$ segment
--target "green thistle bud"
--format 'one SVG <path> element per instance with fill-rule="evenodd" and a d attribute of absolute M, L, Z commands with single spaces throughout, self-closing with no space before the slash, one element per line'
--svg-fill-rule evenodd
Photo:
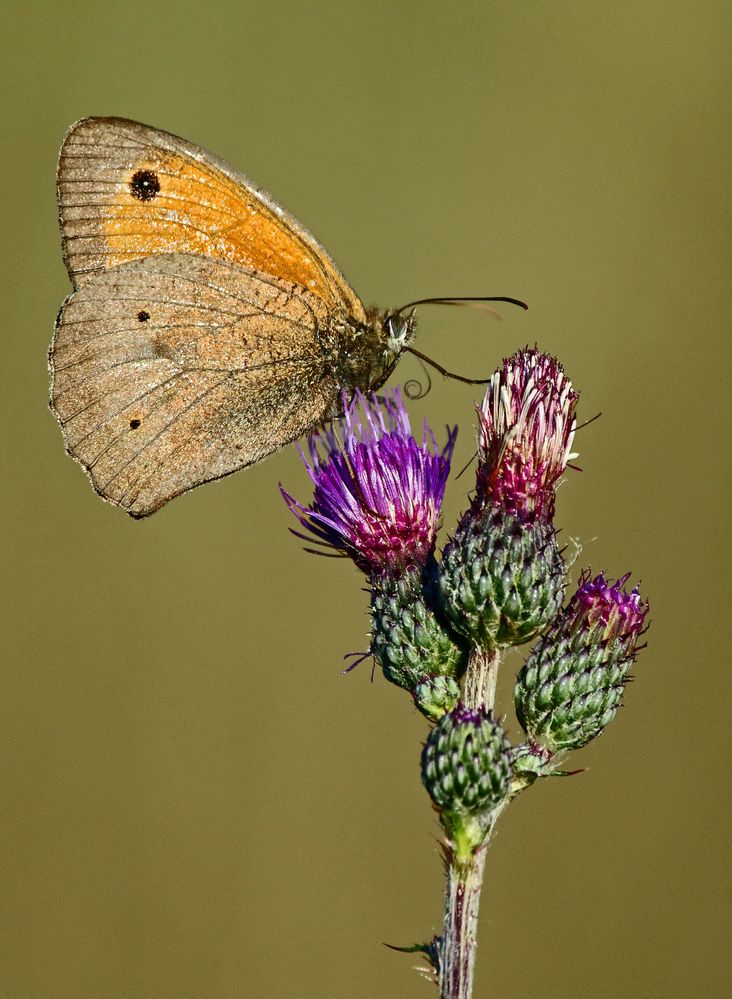
<path fill-rule="evenodd" d="M 455 536 L 446 547 L 440 567 L 440 590 L 446 616 L 453 628 L 484 649 L 522 644 L 546 628 L 560 609 L 564 591 L 564 566 L 551 523 L 541 518 L 527 521 L 520 516 L 497 507 L 470 510 L 464 517 Z"/>
<path fill-rule="evenodd" d="M 479 413 L 478 463 L 475 501 L 462 520 L 455 537 L 446 548 L 441 567 L 441 594 L 451 626 L 484 649 L 515 645 L 528 641 L 547 627 L 561 607 L 564 585 L 564 568 L 552 523 L 556 488 L 571 458 L 578 396 L 555 357 L 527 348 L 506 359 L 489 382 Z"/>
<path fill-rule="evenodd" d="M 615 715 L 620 704 L 628 672 L 635 658 L 638 637 L 642 631 L 649 604 L 642 602 L 637 588 L 627 594 L 622 588 L 628 575 L 611 585 L 600 575 L 592 579 L 585 573 L 568 606 L 529 656 L 517 679 L 515 696 L 518 719 L 530 738 L 553 753 L 580 748 L 600 734 Z"/>
<path fill-rule="evenodd" d="M 424 715 L 432 720 L 436 720 L 455 707 L 460 697 L 460 687 L 452 677 L 443 675 L 424 676 L 414 689 L 413 694 L 415 704 Z"/>
<path fill-rule="evenodd" d="M 371 578 L 372 631 L 371 652 L 382 668 L 385 679 L 413 692 L 423 677 L 439 675 L 448 676 L 458 675 L 466 668 L 467 652 L 454 639 L 437 619 L 425 595 L 422 570 L 411 569 L 398 579 L 388 575 Z"/>
<path fill-rule="evenodd" d="M 422 780 L 436 807 L 442 812 L 457 817 L 477 816 L 492 809 L 501 802 L 508 792 L 511 774 L 512 747 L 504 731 L 485 710 L 475 710 L 459 705 L 442 717 L 428 737 L 422 753 Z"/>

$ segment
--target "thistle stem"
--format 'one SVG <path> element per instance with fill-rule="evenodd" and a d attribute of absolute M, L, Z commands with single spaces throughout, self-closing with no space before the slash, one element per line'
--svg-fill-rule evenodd
<path fill-rule="evenodd" d="M 440 979 L 441 999 L 468 999 L 472 996 L 473 976 L 477 939 L 478 915 L 485 860 L 485 845 L 475 850 L 467 864 L 461 864 L 453 860 L 449 866 L 446 892 L 445 921 L 440 950 Z"/>
<path fill-rule="evenodd" d="M 463 689 L 463 701 L 466 706 L 475 709 L 483 707 L 492 712 L 495 701 L 498 669 L 500 662 L 500 653 L 496 650 L 490 651 L 474 648 L 470 654 Z"/>
<path fill-rule="evenodd" d="M 454 842 L 448 844 L 448 866 L 443 933 L 440 939 L 440 963 L 439 978 L 441 999 L 471 999 L 477 938 L 478 915 L 487 848 L 491 833 L 499 813 L 502 809 L 500 805 L 488 819 L 489 825 L 481 844 L 467 851 Z M 463 703 L 473 709 L 482 708 L 493 711 L 500 655 L 497 651 L 474 649 L 470 656 L 463 686 Z"/>

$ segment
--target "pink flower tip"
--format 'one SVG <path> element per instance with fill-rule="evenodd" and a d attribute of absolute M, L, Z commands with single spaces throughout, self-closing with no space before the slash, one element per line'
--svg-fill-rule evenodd
<path fill-rule="evenodd" d="M 578 395 L 557 359 L 536 349 L 524 348 L 505 360 L 488 385 L 483 402 L 478 411 L 479 433 L 478 498 L 480 502 L 499 506 L 526 519 L 553 518 L 555 491 L 561 476 L 574 455 L 571 449 L 576 426 L 575 413 Z"/>
<path fill-rule="evenodd" d="M 593 577 L 587 569 L 580 578 L 576 592 L 571 599 L 566 611 L 568 618 L 573 621 L 573 628 L 589 629 L 603 642 L 613 639 L 620 639 L 633 645 L 644 629 L 645 620 L 650 605 L 642 599 L 637 586 L 628 591 L 624 588 L 630 576 L 630 572 L 612 583 L 606 579 L 602 572 Z"/>

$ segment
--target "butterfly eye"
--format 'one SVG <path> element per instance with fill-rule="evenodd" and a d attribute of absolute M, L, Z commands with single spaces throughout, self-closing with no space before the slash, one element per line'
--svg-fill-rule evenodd
<path fill-rule="evenodd" d="M 386 317 L 386 325 L 388 329 L 388 333 L 389 345 L 392 350 L 401 351 L 411 339 L 411 335 L 414 324 L 413 317 L 413 313 L 409 316 L 405 318 L 398 313 L 395 313 Z"/>

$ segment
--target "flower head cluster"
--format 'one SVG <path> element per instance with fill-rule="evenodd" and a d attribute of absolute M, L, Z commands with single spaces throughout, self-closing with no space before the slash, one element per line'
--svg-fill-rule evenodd
<path fill-rule="evenodd" d="M 585 571 L 580 578 L 577 589 L 565 610 L 563 627 L 567 634 L 584 636 L 583 640 L 606 644 L 612 640 L 620 640 L 631 653 L 642 630 L 649 607 L 648 603 L 643 601 L 636 586 L 629 593 L 623 589 L 629 577 L 629 573 L 612 583 L 606 580 L 602 572 L 592 578 L 590 571 Z"/>
<path fill-rule="evenodd" d="M 315 488 L 311 506 L 304 506 L 282 489 L 284 499 L 305 528 L 320 542 L 350 556 L 367 575 L 397 574 L 412 566 L 423 566 L 432 553 L 457 430 L 449 430 L 446 446 L 440 451 L 434 435 L 425 422 L 421 444 L 414 438 L 400 392 L 396 389 L 381 402 L 373 395 L 367 399 L 359 390 L 349 406 L 344 397 L 345 415 L 332 427 L 309 437 L 310 460 L 300 451 Z"/>
<path fill-rule="evenodd" d="M 479 414 L 480 425 L 479 438 L 478 498 L 481 503 L 498 506 L 523 518 L 553 518 L 555 488 L 572 455 L 571 448 L 576 424 L 574 416 L 578 396 L 556 358 L 527 347 L 506 360 L 489 382 Z"/>

